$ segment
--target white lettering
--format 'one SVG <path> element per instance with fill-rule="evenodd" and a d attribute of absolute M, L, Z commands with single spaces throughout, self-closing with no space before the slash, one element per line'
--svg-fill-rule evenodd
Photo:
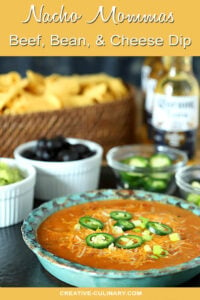
<path fill-rule="evenodd" d="M 184 48 L 185 49 L 190 46 L 192 45 L 192 39 L 189 37 L 185 37 L 181 35 L 180 36 L 176 35 L 169 35 L 169 46 L 176 46 L 180 45 L 179 46 Z"/>
<path fill-rule="evenodd" d="M 116 6 L 112 6 L 111 10 L 107 13 L 106 14 L 104 6 L 99 6 L 96 14 L 94 18 L 88 21 L 87 24 L 91 24 L 95 23 L 99 18 L 102 22 L 107 23 L 111 21 L 116 25 L 126 22 L 131 23 L 174 23 L 174 19 L 173 12 L 170 12 L 169 14 L 161 12 L 160 14 L 139 14 L 126 14 L 123 12 L 118 11 L 118 7 Z"/>
<path fill-rule="evenodd" d="M 111 44 L 114 46 L 139 46 L 143 47 L 147 46 L 152 47 L 157 46 L 159 47 L 164 45 L 164 39 L 161 37 L 155 37 L 157 38 L 151 37 L 147 37 L 149 38 L 143 37 L 138 38 L 136 37 L 128 37 L 124 35 L 112 35 L 110 39 Z"/>
<path fill-rule="evenodd" d="M 71 47 L 78 46 L 80 47 L 85 46 L 83 47 L 88 46 L 86 38 L 82 37 L 61 37 L 58 35 L 51 35 L 50 38 L 50 42 L 51 46 L 62 46 L 64 47 L 71 46 Z"/>
<path fill-rule="evenodd" d="M 37 46 L 41 46 L 41 43 L 42 35 L 40 34 L 37 35 L 39 36 L 26 38 L 24 37 L 20 37 L 17 35 L 15 35 L 11 34 L 9 40 L 10 47 L 11 46 L 23 46 L 21 47 L 30 46 L 32 47 Z"/>
<path fill-rule="evenodd" d="M 63 5 L 61 6 L 60 11 L 59 13 L 56 12 L 52 14 L 49 13 L 44 11 L 45 7 L 44 3 L 40 6 L 39 13 L 36 12 L 36 7 L 33 3 L 30 7 L 28 15 L 26 19 L 21 22 L 24 23 L 28 23 L 33 19 L 38 23 L 76 23 L 80 20 L 82 19 L 82 15 L 80 15 L 76 12 L 73 12 L 69 13 L 65 11 L 65 6 Z"/>

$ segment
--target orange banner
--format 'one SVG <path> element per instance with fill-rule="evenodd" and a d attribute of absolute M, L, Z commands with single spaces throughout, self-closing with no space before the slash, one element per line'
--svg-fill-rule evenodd
<path fill-rule="evenodd" d="M 195 300 L 199 299 L 199 292 L 200 292 L 198 288 L 118 288 L 55 288 L 1 288 L 0 293 L 1 299 L 5 299 L 12 300 L 16 299 L 25 300 L 45 299 L 52 300 L 76 299 L 83 300 L 95 300 L 99 299 L 110 300 L 120 299 L 150 300 L 154 299 L 171 300 L 175 300 L 179 299 L 184 300 L 192 299 Z"/>
<path fill-rule="evenodd" d="M 102 56 L 106 55 L 111 56 L 162 55 L 200 55 L 199 27 L 199 20 L 200 2 L 196 0 L 190 0 L 190 2 L 166 0 L 131 0 L 100 0 L 86 1 L 78 0 L 68 1 L 64 0 L 50 1 L 36 0 L 26 1 L 22 0 L 14 1 L 7 0 L 1 8 L 0 15 L 0 24 L 1 28 L 0 43 L 0 55 L 16 56 L 21 55 L 26 56 L 30 55 L 55 56 Z"/>

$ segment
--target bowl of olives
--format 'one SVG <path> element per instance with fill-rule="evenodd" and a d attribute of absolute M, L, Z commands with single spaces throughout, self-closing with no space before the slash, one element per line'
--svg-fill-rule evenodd
<path fill-rule="evenodd" d="M 103 150 L 99 144 L 86 140 L 74 138 L 65 138 L 61 136 L 58 136 L 50 139 L 42 138 L 36 141 L 31 141 L 17 147 L 14 152 L 14 157 L 20 162 L 28 163 L 34 167 L 35 167 L 37 173 L 36 177 L 35 198 L 42 200 L 49 200 L 56 197 L 61 197 L 73 193 L 87 192 L 85 191 L 96 189 L 98 186 Z"/>

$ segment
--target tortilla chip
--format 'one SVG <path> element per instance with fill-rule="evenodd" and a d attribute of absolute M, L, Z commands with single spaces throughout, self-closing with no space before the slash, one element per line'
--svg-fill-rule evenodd
<path fill-rule="evenodd" d="M 46 93 L 48 94 L 52 94 L 59 98 L 63 103 L 63 106 L 65 106 L 65 103 L 68 95 L 76 95 L 79 93 L 80 89 L 79 83 L 72 77 L 62 76 L 58 76 L 54 75 L 46 78 Z"/>
<path fill-rule="evenodd" d="M 56 97 L 52 95 L 47 97 L 41 96 L 32 95 L 28 92 L 24 92 L 12 101 L 12 105 L 5 109 L 5 114 L 19 114 L 35 112 L 43 111 L 56 110 L 61 108 L 60 102 Z"/>
<path fill-rule="evenodd" d="M 45 91 L 45 78 L 41 75 L 37 73 L 33 72 L 29 70 L 26 74 L 27 74 L 27 82 L 26 91 L 30 91 L 28 92 L 38 95 L 42 95 Z"/>
<path fill-rule="evenodd" d="M 24 79 L 10 86 L 7 92 L 4 92 L 0 93 L 0 110 L 1 110 L 12 101 L 12 99 L 16 97 L 19 94 L 23 92 L 23 90 L 27 83 L 26 79 Z"/>
<path fill-rule="evenodd" d="M 15 72 L 10 72 L 6 74 L 1 74 L 0 77 L 0 86 L 4 86 L 9 87 L 13 84 L 18 83 L 21 79 L 21 77 L 19 73 Z"/>
<path fill-rule="evenodd" d="M 0 75 L 0 114 L 19 114 L 43 111 L 54 110 L 73 107 L 81 107 L 115 101 L 122 99 L 128 95 L 128 90 L 121 79 L 112 77 L 103 73 L 91 75 L 84 75 L 62 76 L 57 74 L 53 74 L 50 76 L 45 77 L 39 74 L 29 70 L 26 78 L 22 79 L 20 75 L 16 72 L 11 72 L 7 74 Z"/>

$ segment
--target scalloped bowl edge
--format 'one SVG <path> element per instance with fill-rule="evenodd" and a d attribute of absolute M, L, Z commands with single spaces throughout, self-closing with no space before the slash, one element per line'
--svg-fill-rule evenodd
<path fill-rule="evenodd" d="M 191 211 L 200 217 L 200 209 L 195 206 L 190 204 L 179 198 L 172 196 L 142 191 L 124 190 L 115 190 L 109 189 L 107 190 L 98 190 L 80 194 L 75 194 L 65 197 L 54 199 L 43 204 L 32 211 L 24 221 L 22 227 L 22 235 L 24 240 L 27 245 L 36 255 L 38 259 L 45 269 L 54 276 L 64 282 L 74 286 L 83 287 L 159 287 L 176 286 L 190 279 L 200 273 L 200 256 L 188 262 L 174 266 L 160 269 L 153 269 L 142 271 L 125 271 L 96 269 L 91 267 L 78 264 L 58 257 L 47 251 L 38 243 L 36 234 L 38 226 L 51 214 L 63 208 L 91 201 L 99 201 L 111 199 L 119 199 L 119 198 L 146 201 L 155 201 L 178 206 Z"/>

